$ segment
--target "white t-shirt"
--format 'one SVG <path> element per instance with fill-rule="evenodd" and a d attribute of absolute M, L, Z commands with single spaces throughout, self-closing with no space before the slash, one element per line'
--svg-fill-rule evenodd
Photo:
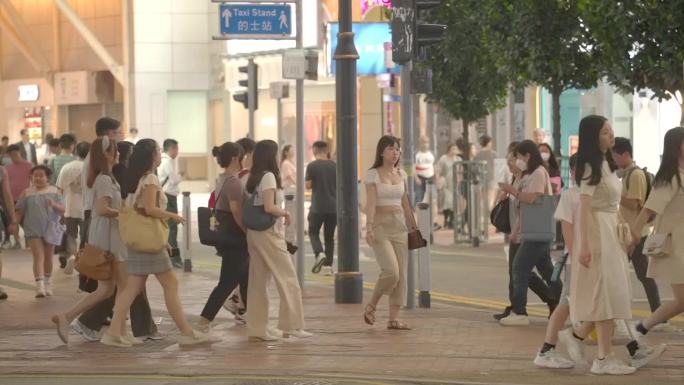
<path fill-rule="evenodd" d="M 434 175 L 434 169 L 435 157 L 430 151 L 424 152 L 420 151 L 416 153 L 415 162 L 415 169 L 418 176 L 425 178 L 432 178 Z"/>
<path fill-rule="evenodd" d="M 581 230 L 580 217 L 580 190 L 578 187 L 574 186 L 565 191 L 561 195 L 560 200 L 555 213 L 554 218 L 560 221 L 564 221 L 573 225 L 573 238 L 572 242 L 575 249 L 580 246 L 580 234 Z M 570 257 L 567 262 L 570 263 Z"/>
<path fill-rule="evenodd" d="M 257 186 L 255 192 L 256 195 L 254 201 L 255 206 L 264 206 L 263 197 L 263 191 L 271 189 L 276 189 L 276 205 L 280 207 L 283 203 L 284 197 L 283 191 L 277 188 L 276 178 L 274 174 L 270 172 L 266 172 L 261 179 L 260 183 Z"/>

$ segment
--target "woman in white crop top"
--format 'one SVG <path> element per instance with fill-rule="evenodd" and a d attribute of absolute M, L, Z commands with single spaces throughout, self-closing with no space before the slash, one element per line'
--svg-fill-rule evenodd
<path fill-rule="evenodd" d="M 405 301 L 408 251 L 408 236 L 407 227 L 414 222 L 412 216 L 414 215 L 406 192 L 406 172 L 397 168 L 401 152 L 399 140 L 392 136 L 383 136 L 378 143 L 374 165 L 366 174 L 365 180 L 367 195 L 367 228 L 366 241 L 372 247 L 381 270 L 371 299 L 365 308 L 364 319 L 367 324 L 372 325 L 376 322 L 376 307 L 383 295 L 388 295 L 390 304 L 388 329 L 401 330 L 410 330 L 409 326 L 399 321 L 399 310 Z"/>

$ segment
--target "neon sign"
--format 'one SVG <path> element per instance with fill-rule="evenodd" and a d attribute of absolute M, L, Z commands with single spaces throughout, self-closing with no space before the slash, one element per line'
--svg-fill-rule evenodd
<path fill-rule="evenodd" d="M 392 6 L 392 0 L 361 0 L 361 12 L 364 16 L 366 13 L 371 7 L 376 6 L 383 6 L 387 8 L 391 8 Z"/>

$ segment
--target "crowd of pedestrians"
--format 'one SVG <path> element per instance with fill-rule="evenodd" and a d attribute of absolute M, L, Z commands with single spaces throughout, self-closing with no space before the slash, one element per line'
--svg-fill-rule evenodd
<path fill-rule="evenodd" d="M 53 255 L 57 249 L 61 268 L 70 275 L 86 253 L 97 251 L 111 260 L 111 275 L 81 278 L 78 286 L 86 292 L 75 305 L 51 317 L 61 341 L 68 343 L 71 329 L 89 340 L 117 347 L 128 347 L 163 337 L 154 324 L 145 290 L 148 277 L 153 274 L 162 287 L 166 308 L 181 334 L 177 342 L 184 346 L 211 342 L 212 325 L 222 306 L 244 323 L 250 342 L 313 337 L 306 329 L 301 290 L 290 255 L 299 247 L 286 234 L 293 221 L 283 202 L 297 182 L 293 148 L 268 140 L 242 139 L 213 148 L 212 154 L 221 170 L 211 197 L 209 229 L 222 235 L 213 245 L 222 261 L 218 283 L 209 296 L 196 324 L 190 324 L 180 301 L 178 282 L 173 267 L 183 266 L 177 239 L 177 226 L 185 221 L 178 213 L 178 198 L 182 176 L 176 165 L 180 143 L 169 138 L 160 145 L 153 139 L 140 139 L 131 129 L 131 141 L 120 141 L 120 122 L 106 117 L 95 122 L 96 140 L 78 143 L 72 134 L 47 139 L 44 148 L 36 149 L 23 131 L 21 143 L 5 144 L 0 179 L 2 189 L 4 234 L 10 247 L 21 247 L 18 224 L 32 256 L 37 299 L 52 296 Z M 635 164 L 632 146 L 626 138 L 615 138 L 609 120 L 592 114 L 579 123 L 579 147 L 569 160 L 570 177 L 564 184 L 559 161 L 539 131 L 533 139 L 509 144 L 505 170 L 496 175 L 492 137 L 482 135 L 477 159 L 487 164 L 487 200 L 506 203 L 510 307 L 493 317 L 503 326 L 528 326 L 527 293 L 529 288 L 549 307 L 549 324 L 534 363 L 545 368 L 570 368 L 585 361 L 582 342 L 595 331 L 599 349 L 590 369 L 593 374 L 628 375 L 661 356 L 666 345 L 648 346 L 644 338 L 650 330 L 684 311 L 684 128 L 674 128 L 666 134 L 661 166 L 655 175 Z M 455 228 L 466 204 L 453 201 L 465 197 L 457 162 L 474 155 L 471 146 L 459 140 L 436 162 L 427 138 L 421 138 L 412 179 L 399 166 L 401 147 L 398 138 L 383 135 L 378 142 L 373 166 L 364 172 L 366 235 L 380 269 L 378 280 L 363 313 L 364 322 L 373 326 L 379 318 L 375 311 L 384 295 L 389 298 L 388 330 L 411 330 L 401 319 L 400 310 L 406 299 L 407 264 L 410 233 L 417 230 L 407 183 L 416 183 L 418 201 L 424 201 L 428 184 L 435 182 L 439 190 L 438 205 L 446 228 Z M 313 143 L 314 160 L 306 166 L 305 187 L 312 192 L 307 228 L 314 254 L 313 273 L 332 275 L 337 218 L 336 167 L 326 142 Z M 633 324 L 628 265 L 630 261 L 645 291 L 653 315 Z M 612 339 L 616 325 L 625 325 L 629 336 L 629 365 L 614 357 Z M 269 286 L 274 282 L 280 301 L 277 327 L 269 326 Z M 674 301 L 661 303 L 657 282 L 671 284 Z M 555 262 L 550 255 L 554 244 L 562 244 L 565 253 Z M 559 343 L 567 348 L 569 359 L 557 350 Z M 110 327 L 103 334 L 99 331 L 111 315 Z M 127 330 L 126 317 L 130 314 L 132 333 Z M 497 199 L 492 185 L 499 179 Z M 8 297 L 0 287 L 0 300 Z"/>

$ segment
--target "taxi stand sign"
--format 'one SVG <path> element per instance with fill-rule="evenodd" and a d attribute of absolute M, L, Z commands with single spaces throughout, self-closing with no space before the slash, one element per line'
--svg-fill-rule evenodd
<path fill-rule="evenodd" d="M 250 2 L 237 4 L 230 2 L 221 2 L 219 9 L 220 29 L 221 35 L 212 39 L 216 40 L 237 39 L 293 40 L 297 38 L 292 35 L 292 8 L 287 4 L 287 1 L 279 1 L 278 4 L 267 4 L 262 1 L 254 1 Z"/>

